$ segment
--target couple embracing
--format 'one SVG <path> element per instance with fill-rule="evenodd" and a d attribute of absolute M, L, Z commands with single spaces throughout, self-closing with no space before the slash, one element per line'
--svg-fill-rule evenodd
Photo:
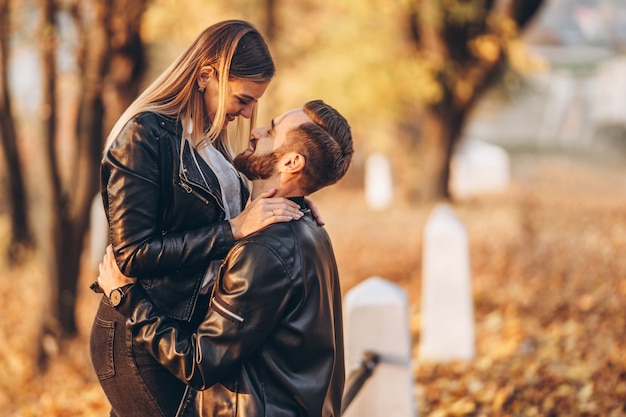
<path fill-rule="evenodd" d="M 354 153 L 350 128 L 345 118 L 322 100 L 313 100 L 245 133 L 250 147 L 233 156 L 226 125 L 248 119 L 253 127 L 258 102 L 276 72 L 268 47 L 259 32 L 246 21 L 230 20 L 209 27 L 129 106 L 108 136 L 101 165 L 101 192 L 110 228 L 111 243 L 103 260 L 95 289 L 104 293 L 93 324 L 90 347 L 94 369 L 112 407 L 111 416 L 339 416 L 345 376 L 340 282 L 332 246 L 319 215 L 308 195 L 343 178 Z"/>

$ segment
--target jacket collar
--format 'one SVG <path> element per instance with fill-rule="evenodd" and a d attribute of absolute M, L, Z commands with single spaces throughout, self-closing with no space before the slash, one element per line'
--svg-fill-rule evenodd
<path fill-rule="evenodd" d="M 304 210 L 308 210 L 308 208 L 304 200 L 305 197 L 304 196 L 301 196 L 297 197 L 288 197 L 288 199 L 296 203 L 300 206 L 300 208 Z"/>
<path fill-rule="evenodd" d="M 188 141 L 185 141 L 183 150 L 182 163 L 181 169 L 185 171 L 187 179 L 205 188 L 220 190 L 219 182 L 215 174 L 200 155 L 193 149 Z M 206 180 L 209 183 L 205 183 Z"/>
<path fill-rule="evenodd" d="M 154 113 L 157 115 L 160 126 L 176 136 L 182 134 L 182 122 L 178 119 L 172 118 L 159 113 Z"/>

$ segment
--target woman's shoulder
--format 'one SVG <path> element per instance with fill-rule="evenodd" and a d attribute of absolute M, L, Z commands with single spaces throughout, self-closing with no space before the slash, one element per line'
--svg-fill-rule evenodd
<path fill-rule="evenodd" d="M 140 126 L 147 128 L 165 129 L 174 133 L 181 129 L 179 120 L 159 113 L 147 111 L 139 113 L 131 118 L 126 126 Z"/>
<path fill-rule="evenodd" d="M 169 142 L 175 140 L 178 136 L 177 131 L 181 129 L 176 127 L 177 120 L 154 112 L 143 112 L 137 114 L 129 119 L 116 138 L 109 149 L 107 153 L 118 154 L 128 152 L 139 152 L 139 147 L 144 152 L 157 153 L 160 146 L 159 143 L 165 139 Z"/>

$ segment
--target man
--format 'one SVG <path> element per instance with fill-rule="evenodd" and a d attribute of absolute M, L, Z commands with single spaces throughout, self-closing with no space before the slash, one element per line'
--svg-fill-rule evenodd
<path fill-rule="evenodd" d="M 160 314 L 139 286 L 118 271 L 109 250 L 97 281 L 118 311 L 128 318 L 127 325 L 132 331 L 134 343 L 142 346 L 177 377 L 196 389 L 203 390 L 203 416 L 339 416 L 345 376 L 341 295 L 336 263 L 330 240 L 325 230 L 318 225 L 303 202 L 304 197 L 341 179 L 347 170 L 354 152 L 349 124 L 335 109 L 318 100 L 306 103 L 302 109 L 293 110 L 273 119 L 270 126 L 253 129 L 249 148 L 235 158 L 235 166 L 253 182 L 251 199 L 271 189 L 277 189 L 276 196 L 287 197 L 300 204 L 306 215 L 297 221 L 274 224 L 239 241 L 230 251 L 223 263 L 212 293 L 210 309 L 194 334 L 186 334 L 179 323 Z"/>

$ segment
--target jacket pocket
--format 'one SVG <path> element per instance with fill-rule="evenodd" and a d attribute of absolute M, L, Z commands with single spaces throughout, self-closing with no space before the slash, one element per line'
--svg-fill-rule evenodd
<path fill-rule="evenodd" d="M 115 330 L 115 322 L 101 319 L 96 317 L 93 326 L 90 342 L 90 352 L 94 369 L 99 380 L 111 378 L 115 375 L 115 370 L 113 358 L 113 353 Z"/>

